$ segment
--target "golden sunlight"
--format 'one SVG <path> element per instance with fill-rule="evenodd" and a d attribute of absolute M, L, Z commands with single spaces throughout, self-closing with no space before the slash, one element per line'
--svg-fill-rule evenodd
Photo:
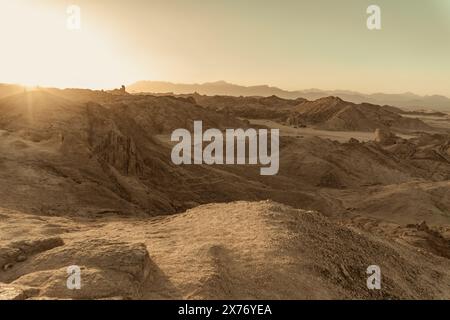
<path fill-rule="evenodd" d="M 107 35 L 102 35 L 95 31 L 89 24 L 85 23 L 80 30 L 70 30 L 66 27 L 67 13 L 63 5 L 57 8 L 33 5 L 28 2 L 25 6 L 24 1 L 9 1 L 2 4 L 3 9 L 0 13 L 0 27 L 3 31 L 3 42 L 11 45 L 2 49 L 2 59 L 0 63 L 0 68 L 3 77 L 11 82 L 31 86 L 80 87 L 97 88 L 105 88 L 117 86 L 117 81 L 127 81 L 124 70 L 130 68 L 122 62 L 126 59 L 121 59 L 114 54 L 117 50 L 107 41 Z"/>

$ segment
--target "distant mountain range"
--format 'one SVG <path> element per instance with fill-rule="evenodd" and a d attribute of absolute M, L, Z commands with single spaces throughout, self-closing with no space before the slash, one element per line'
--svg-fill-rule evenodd
<path fill-rule="evenodd" d="M 154 81 L 139 81 L 127 87 L 128 92 L 135 93 L 160 93 L 187 94 L 196 92 L 205 95 L 251 96 L 257 96 L 266 97 L 274 95 L 286 99 L 291 99 L 304 98 L 310 100 L 314 100 L 325 97 L 332 96 L 336 96 L 344 100 L 356 103 L 361 103 L 365 102 L 380 105 L 389 105 L 406 108 L 412 110 L 422 110 L 422 109 L 438 111 L 450 112 L 450 98 L 440 95 L 432 95 L 422 96 L 411 93 L 393 94 L 378 93 L 372 94 L 367 94 L 351 91 L 339 90 L 329 91 L 317 89 L 313 89 L 293 91 L 289 91 L 267 85 L 249 86 L 241 86 L 221 81 L 198 84 L 181 84 L 168 82 Z"/>

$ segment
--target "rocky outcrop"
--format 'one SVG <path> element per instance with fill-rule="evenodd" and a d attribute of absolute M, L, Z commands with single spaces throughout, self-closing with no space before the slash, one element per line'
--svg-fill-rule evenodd
<path fill-rule="evenodd" d="M 134 141 L 129 137 L 124 136 L 111 130 L 104 138 L 104 140 L 96 147 L 96 151 L 100 158 L 115 168 L 124 175 L 140 176 L 143 171 L 143 163 L 138 154 Z"/>
<path fill-rule="evenodd" d="M 6 246 L 0 247 L 0 268 L 5 271 L 9 269 L 14 267 L 15 264 L 25 261 L 29 256 L 52 249 L 59 246 L 62 246 L 64 243 L 62 239 L 58 237 L 52 237 L 50 238 L 46 238 L 25 240 L 13 242 Z"/>
<path fill-rule="evenodd" d="M 39 289 L 23 286 L 0 283 L 0 301 L 3 300 L 24 300 L 31 297 L 35 296 L 39 293 Z"/>
<path fill-rule="evenodd" d="M 287 125 L 297 127 L 306 127 L 306 125 L 305 125 L 301 115 L 298 113 L 291 113 L 287 119 L 286 122 Z"/>
<path fill-rule="evenodd" d="M 102 106 L 94 103 L 88 103 L 87 108 L 89 124 L 89 141 L 93 148 L 93 152 L 101 160 L 107 163 L 116 169 L 122 174 L 128 176 L 140 176 L 143 172 L 143 161 L 140 157 L 135 144 L 132 138 L 122 133 L 114 121 L 111 117 L 111 112 Z"/>
<path fill-rule="evenodd" d="M 84 241 L 78 241 L 37 254 L 3 272 L 0 276 L 0 281 L 9 283 L 9 285 L 0 286 L 0 297 L 7 299 L 21 299 L 45 297 L 56 298 L 82 299 L 87 298 L 93 299 L 110 298 L 139 298 L 141 288 L 151 272 L 153 267 L 145 244 L 119 242 L 101 239 L 89 239 Z M 70 274 L 67 269 L 71 266 L 76 266 L 80 268 L 81 289 L 68 288 L 67 283 Z M 35 288 L 40 290 L 30 290 L 26 288 Z"/>
<path fill-rule="evenodd" d="M 379 129 L 379 128 L 375 130 L 375 142 L 376 142 L 382 145 L 390 145 L 395 144 L 398 138 L 398 137 L 389 130 L 387 129 Z"/>

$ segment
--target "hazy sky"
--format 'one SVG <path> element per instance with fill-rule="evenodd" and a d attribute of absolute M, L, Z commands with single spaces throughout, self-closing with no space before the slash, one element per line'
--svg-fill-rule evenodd
<path fill-rule="evenodd" d="M 310 0 L 94 0 L 0 0 L 0 82 L 16 82 L 46 86 L 107 88 L 146 79 L 189 83 L 222 80 L 245 85 L 268 84 L 288 89 L 305 89 L 310 88 L 355 90 L 365 92 L 414 92 L 420 94 L 444 94 L 450 96 L 450 0 L 429 0 L 423 1 L 401 0 Z M 366 26 L 367 8 L 371 3 L 381 6 L 382 31 L 369 31 Z M 81 31 L 71 31 L 66 28 L 67 8 L 71 3 L 81 7 Z"/>

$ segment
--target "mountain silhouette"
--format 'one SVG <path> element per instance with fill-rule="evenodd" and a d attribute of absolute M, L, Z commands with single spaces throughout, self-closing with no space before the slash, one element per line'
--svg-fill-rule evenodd
<path fill-rule="evenodd" d="M 407 108 L 411 110 L 415 110 L 430 109 L 436 111 L 450 111 L 450 98 L 440 95 L 433 95 L 421 96 L 410 92 L 397 94 L 376 93 L 372 94 L 366 94 L 353 91 L 341 90 L 328 90 L 313 89 L 290 91 L 267 85 L 247 86 L 243 86 L 229 83 L 224 81 L 210 82 L 199 84 L 188 84 L 157 81 L 140 81 L 126 87 L 130 93 L 160 93 L 187 94 L 196 92 L 205 95 L 253 96 L 258 96 L 267 97 L 275 95 L 282 98 L 291 99 L 304 98 L 310 100 L 314 100 L 330 96 L 336 96 L 344 100 L 355 103 L 363 103 L 363 102 L 381 105 L 392 105 Z"/>

